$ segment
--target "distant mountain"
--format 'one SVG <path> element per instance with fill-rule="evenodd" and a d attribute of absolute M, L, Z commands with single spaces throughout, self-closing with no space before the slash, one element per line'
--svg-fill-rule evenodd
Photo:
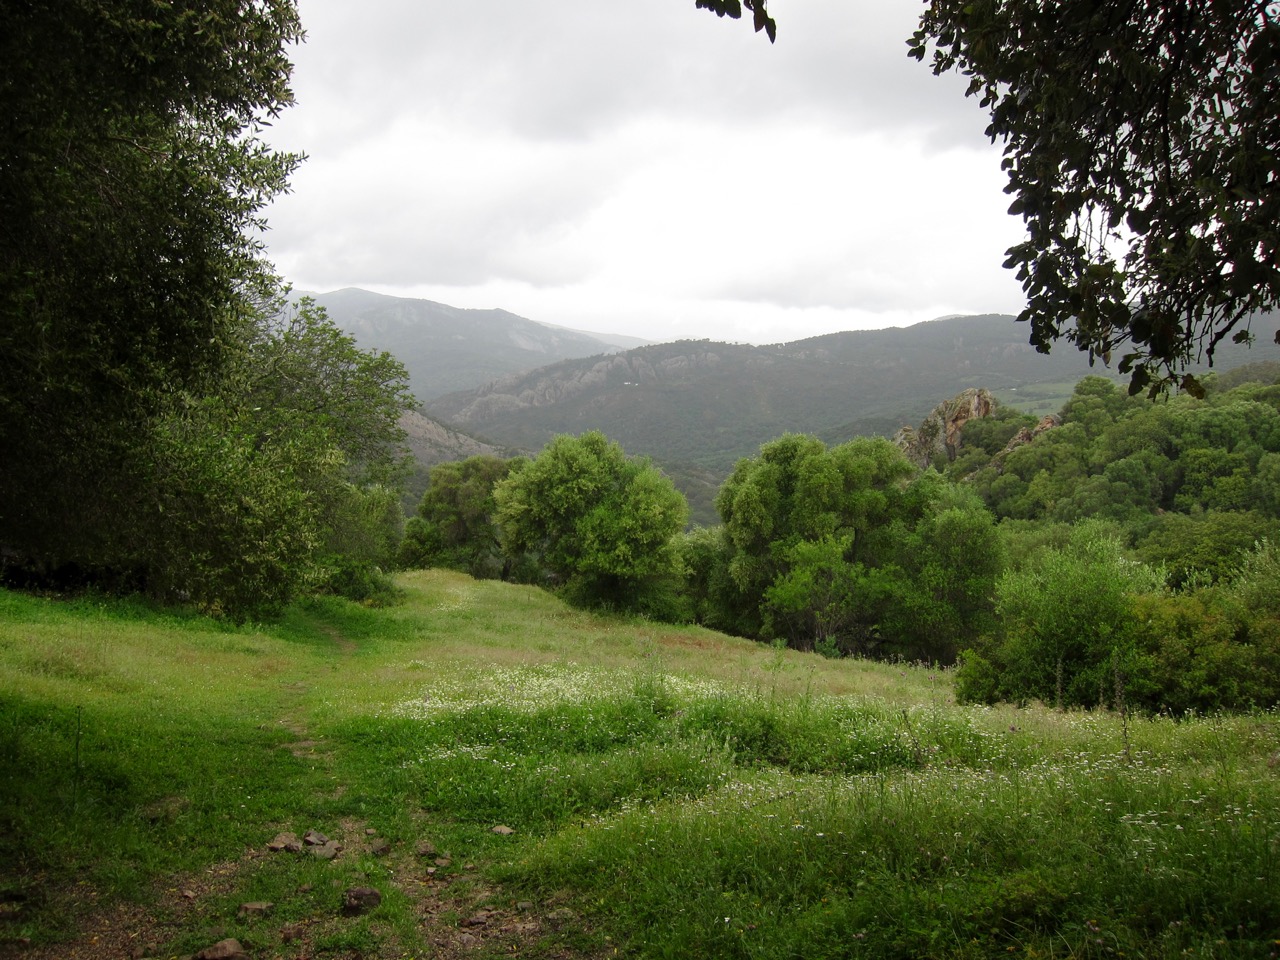
<path fill-rule="evenodd" d="M 648 455 L 671 474 L 705 523 L 716 484 L 740 457 L 754 455 L 761 444 L 788 431 L 812 433 L 833 444 L 860 435 L 892 435 L 900 426 L 917 424 L 941 401 L 969 387 L 985 387 L 1008 403 L 1020 397 L 1066 396 L 1083 375 L 1108 372 L 1065 343 L 1046 356 L 1027 345 L 1027 328 L 1004 314 L 934 320 L 905 328 L 847 332 L 765 347 L 704 341 L 649 345 L 611 356 L 566 360 L 526 373 L 511 374 L 483 387 L 438 397 L 426 404 L 429 413 L 455 426 L 509 446 L 538 451 L 554 434 L 600 429 L 633 454 Z M 1231 344 L 1220 345 L 1215 368 L 1225 370 L 1244 362 L 1275 358 L 1275 318 L 1254 324 L 1259 343 L 1252 352 Z"/>
<path fill-rule="evenodd" d="M 863 434 L 890 434 L 903 424 L 917 422 L 940 400 L 969 386 L 1012 387 L 1043 380 L 1076 379 L 1089 371 L 1086 359 L 1068 349 L 1049 356 L 1038 354 L 1020 337 L 1022 329 L 1008 316 L 981 316 L 934 321 L 906 328 L 840 333 L 769 347 L 695 340 L 646 346 L 607 357 L 561 361 L 530 372 L 509 375 L 483 387 L 435 398 L 426 405 L 432 414 L 461 429 L 482 433 L 500 442 L 537 451 L 553 434 L 600 428 L 629 450 L 665 461 L 689 461 L 723 474 L 742 456 L 753 454 L 760 444 L 787 431 L 809 432 L 840 440 Z"/>
<path fill-rule="evenodd" d="M 508 374 L 533 369 L 562 359 L 603 356 L 648 342 L 638 338 L 589 333 L 538 323 L 499 309 L 484 310 L 462 309 L 426 300 L 392 297 L 352 287 L 328 293 L 311 294 L 338 327 L 353 336 L 361 348 L 384 350 L 396 356 L 409 370 L 411 388 L 420 402 L 460 390 L 474 388 Z"/>

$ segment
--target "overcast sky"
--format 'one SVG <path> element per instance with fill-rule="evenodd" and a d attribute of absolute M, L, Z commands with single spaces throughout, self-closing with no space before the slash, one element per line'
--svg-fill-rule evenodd
<path fill-rule="evenodd" d="M 544 323 L 665 340 L 690 337 L 772 344 L 839 330 L 904 325 L 951 314 L 1020 311 L 1021 289 L 1002 264 L 1005 249 L 1023 238 L 1021 221 L 1008 215 L 999 150 L 984 138 L 985 116 L 956 77 L 939 78 L 905 54 L 922 3 L 917 0 L 770 0 L 779 35 L 773 46 L 744 21 L 721 20 L 687 0 L 298 0 L 309 40 L 295 51 L 297 104 L 271 130 L 273 145 L 309 154 L 287 195 L 271 207 L 267 253 L 297 289 L 324 291 L 351 286 L 467 307 L 499 307 Z"/>

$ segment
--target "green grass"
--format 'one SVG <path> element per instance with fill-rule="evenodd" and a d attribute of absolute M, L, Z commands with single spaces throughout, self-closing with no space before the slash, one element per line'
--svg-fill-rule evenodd
<path fill-rule="evenodd" d="M 272 956 L 423 956 L 479 903 L 509 911 L 531 900 L 534 923 L 518 940 L 480 939 L 478 955 L 794 958 L 853 957 L 1272 957 L 1280 946 L 1280 719 L 1273 713 L 1179 721 L 1048 710 L 956 707 L 948 675 L 928 667 L 824 660 L 690 628 L 612 620 L 570 610 L 540 591 L 433 572 L 403 576 L 404 605 L 376 610 L 329 599 L 296 606 L 277 624 L 237 628 L 109 600 L 61 602 L 0 593 L 0 896 L 19 907 L 0 912 L 0 940 L 71 941 L 94 921 L 89 902 L 136 901 L 161 918 L 164 956 L 193 952 L 223 934 Z M 314 829 L 352 839 L 373 828 L 397 853 L 382 860 L 353 847 L 331 863 L 261 852 L 277 831 Z M 337 920 L 343 888 L 376 885 L 385 901 L 370 917 Z M 194 910 L 178 913 L 166 891 L 212 875 Z M 431 879 L 411 850 L 428 837 L 449 860 Z M 269 922 L 237 918 L 238 905 L 256 899 L 278 904 Z M 304 945 L 281 943 L 282 924 L 308 924 Z"/>

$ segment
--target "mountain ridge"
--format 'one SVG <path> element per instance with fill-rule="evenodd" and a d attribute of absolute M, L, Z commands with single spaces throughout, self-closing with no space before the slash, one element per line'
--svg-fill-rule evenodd
<path fill-rule="evenodd" d="M 1065 343 L 1051 354 L 1041 354 L 1022 338 L 1024 328 L 1008 315 L 988 314 L 923 322 L 909 327 L 827 334 L 789 343 L 763 346 L 696 340 L 651 345 L 603 357 L 567 359 L 530 371 L 510 374 L 481 387 L 440 396 L 426 405 L 429 413 L 454 427 L 514 448 L 537 451 L 555 434 L 601 430 L 631 453 L 649 456 L 675 478 L 690 500 L 697 520 L 712 522 L 708 494 L 741 457 L 754 455 L 760 445 L 786 432 L 812 433 L 831 444 L 862 435 L 892 436 L 901 426 L 918 424 L 939 402 L 972 387 L 985 387 L 1003 401 L 1021 406 L 1023 394 L 1037 394 L 1060 406 L 1077 381 L 1092 372 L 1117 377 Z M 1268 359 L 1275 317 L 1258 322 L 1260 347 L 1251 352 L 1233 344 L 1220 345 L 1215 369 L 1225 370 L 1251 360 Z"/>
<path fill-rule="evenodd" d="M 404 363 L 410 374 L 410 388 L 420 403 L 457 390 L 473 388 L 513 372 L 532 369 L 560 359 L 605 355 L 649 342 L 642 339 L 618 335 L 597 335 L 528 319 L 501 308 L 482 309 L 460 308 L 429 300 L 391 296 L 349 286 L 325 293 L 308 293 L 338 327 L 353 337 L 361 348 L 389 351 Z"/>

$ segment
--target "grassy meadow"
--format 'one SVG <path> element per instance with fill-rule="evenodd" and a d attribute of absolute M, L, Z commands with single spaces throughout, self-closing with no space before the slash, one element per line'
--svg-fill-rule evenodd
<path fill-rule="evenodd" d="M 112 600 L 52 600 L 0 592 L 0 957 L 181 957 L 233 936 L 256 958 L 493 956 L 690 958 L 1273 957 L 1280 953 L 1280 718 L 1274 713 L 1182 719 L 955 705 L 949 675 L 926 666 L 828 660 L 709 632 L 584 614 L 537 590 L 436 571 L 402 575 L 403 604 L 379 610 L 331 600 L 297 605 L 277 624 L 237 627 Z M 344 844 L 335 860 L 266 849 L 277 833 L 314 830 Z M 380 890 L 382 905 L 362 916 L 343 916 L 343 891 L 356 885 Z M 240 910 L 250 902 L 272 903 L 269 912 Z"/>

